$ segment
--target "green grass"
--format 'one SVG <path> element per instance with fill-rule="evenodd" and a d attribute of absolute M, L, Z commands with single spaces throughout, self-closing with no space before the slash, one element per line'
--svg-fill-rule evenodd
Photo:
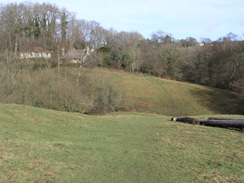
<path fill-rule="evenodd" d="M 1 139 L 0 154 L 0 182 L 14 182 L 18 183 L 27 182 L 93 182 L 103 183 L 114 182 L 118 183 L 137 182 L 144 183 L 167 182 L 244 182 L 243 172 L 244 158 L 244 149 L 243 132 L 225 129 L 185 124 L 171 121 L 169 116 L 135 113 L 119 113 L 102 116 L 91 116 L 36 108 L 25 106 L 0 104 L 0 135 Z M 239 118 L 244 118 L 244 116 L 226 115 L 226 117 Z M 203 119 L 209 116 L 194 116 Z"/>
<path fill-rule="evenodd" d="M 215 114 L 244 114 L 244 100 L 240 101 L 237 95 L 228 91 L 219 89 L 202 86 L 194 84 L 187 83 L 164 79 L 153 77 L 148 76 L 140 74 L 131 74 L 114 70 L 98 69 L 99 68 L 90 70 L 85 70 L 82 72 L 91 74 L 91 77 L 108 77 L 115 81 L 116 83 L 120 83 L 120 85 L 127 93 L 133 106 L 133 111 L 150 113 L 154 113 L 166 115 L 192 115 Z"/>

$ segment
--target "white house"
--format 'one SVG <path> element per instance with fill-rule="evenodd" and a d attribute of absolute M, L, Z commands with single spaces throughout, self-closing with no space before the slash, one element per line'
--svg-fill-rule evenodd
<path fill-rule="evenodd" d="M 46 58 L 51 58 L 51 52 L 49 51 L 43 51 L 43 49 L 39 47 L 35 47 L 31 49 L 33 50 L 29 52 L 21 52 L 20 54 L 20 58 L 28 58 L 26 59 L 31 58 L 44 58 L 48 59 Z"/>

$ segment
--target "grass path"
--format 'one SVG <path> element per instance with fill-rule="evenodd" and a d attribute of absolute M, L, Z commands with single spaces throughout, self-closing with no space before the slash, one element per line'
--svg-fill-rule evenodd
<path fill-rule="evenodd" d="M 0 105 L 0 182 L 92 182 L 105 183 L 112 182 L 131 183 L 138 182 L 142 183 L 171 182 L 243 182 L 244 148 L 243 133 L 237 131 L 171 122 L 169 116 L 134 113 L 120 113 L 103 116 L 90 116 L 56 111 L 16 105 Z M 235 118 L 244 118 L 243 116 L 228 116 Z M 199 119 L 207 116 L 198 116 Z"/>

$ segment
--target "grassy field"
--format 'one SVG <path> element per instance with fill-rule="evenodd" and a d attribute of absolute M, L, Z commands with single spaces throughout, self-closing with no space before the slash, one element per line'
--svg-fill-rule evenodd
<path fill-rule="evenodd" d="M 119 113 L 102 116 L 90 116 L 18 105 L 10 105 L 0 104 L 0 135 L 1 139 L 0 154 L 0 182 L 14 182 L 18 183 L 27 182 L 74 182 L 123 183 L 178 182 L 244 182 L 244 173 L 243 169 L 244 161 L 244 148 L 243 132 L 226 129 L 207 127 L 180 123 L 170 121 L 171 116 L 136 113 Z M 244 118 L 244 116 L 228 115 L 224 117 Z M 194 117 L 202 119 L 209 117 L 203 115 Z"/>
<path fill-rule="evenodd" d="M 105 77 L 110 78 L 120 85 L 130 98 L 133 108 L 132 110 L 139 112 L 153 113 L 167 115 L 193 115 L 216 114 L 244 114 L 244 100 L 240 101 L 237 95 L 228 91 L 219 89 L 181 82 L 153 77 L 148 76 L 140 74 L 131 74 L 114 70 L 101 69 L 97 68 L 98 69 L 87 70 L 83 70 L 83 73 L 87 73 L 91 75 L 91 77 L 96 77 L 100 78 Z"/>

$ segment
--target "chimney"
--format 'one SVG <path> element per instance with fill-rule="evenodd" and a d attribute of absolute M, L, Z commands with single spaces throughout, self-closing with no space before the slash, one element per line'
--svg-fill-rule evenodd
<path fill-rule="evenodd" d="M 62 48 L 62 55 L 61 53 L 62 57 L 65 55 L 65 48 Z"/>
<path fill-rule="evenodd" d="M 90 50 L 88 46 L 87 47 L 87 54 L 89 54 Z"/>

